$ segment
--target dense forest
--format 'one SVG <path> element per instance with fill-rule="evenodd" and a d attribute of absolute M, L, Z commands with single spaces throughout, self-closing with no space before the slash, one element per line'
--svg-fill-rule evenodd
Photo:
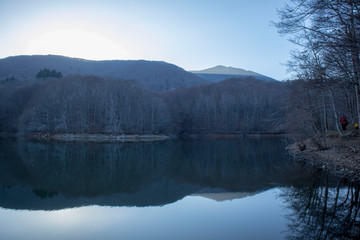
<path fill-rule="evenodd" d="M 286 95 L 285 83 L 275 81 L 273 82 L 257 80 L 253 78 L 246 79 L 228 79 L 219 83 L 186 89 L 182 89 L 171 92 L 166 97 L 172 111 L 172 116 L 178 124 L 178 131 L 194 133 L 278 133 L 284 131 L 284 123 L 283 100 Z"/>
<path fill-rule="evenodd" d="M 23 133 L 36 132 L 47 132 L 51 133 L 55 132 L 70 133 L 141 133 L 162 132 L 168 125 L 170 120 L 166 104 L 161 98 L 150 92 L 142 88 L 137 84 L 133 82 L 107 79 L 96 77 L 73 76 L 60 79 L 53 79 L 38 83 L 20 87 L 5 87 L 1 88 L 1 130 Z"/>
<path fill-rule="evenodd" d="M 135 81 L 75 75 L 61 78 L 49 78 L 40 82 L 18 86 L 10 85 L 5 85 L 0 88 L 0 131 L 20 134 L 39 133 L 100 133 L 123 134 L 143 134 L 147 133 L 164 134 L 211 133 L 274 133 L 283 132 L 282 96 L 284 96 L 285 84 L 280 82 L 266 82 L 250 78 L 246 79 L 230 79 L 217 83 L 188 88 L 179 89 L 162 93 L 156 93 L 151 91 Z"/>

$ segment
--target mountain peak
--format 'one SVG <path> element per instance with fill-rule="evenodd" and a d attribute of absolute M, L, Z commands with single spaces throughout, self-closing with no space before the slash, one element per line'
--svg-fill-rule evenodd
<path fill-rule="evenodd" d="M 211 74 L 217 74 L 236 75 L 248 75 L 252 76 L 252 75 L 256 76 L 260 75 L 260 74 L 250 71 L 245 70 L 240 68 L 235 68 L 230 66 L 228 67 L 221 65 L 217 65 L 217 66 L 203 70 L 192 71 L 190 71 L 194 73 Z"/>
<path fill-rule="evenodd" d="M 217 65 L 217 66 L 203 70 L 189 71 L 197 75 L 202 78 L 211 82 L 217 82 L 230 78 L 243 78 L 250 77 L 267 81 L 272 81 L 276 80 L 252 71 L 245 70 L 240 68 L 236 68 L 229 66 L 229 67 L 221 65 Z"/>

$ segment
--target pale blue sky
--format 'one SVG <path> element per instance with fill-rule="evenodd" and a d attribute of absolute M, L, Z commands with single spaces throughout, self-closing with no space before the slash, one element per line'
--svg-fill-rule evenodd
<path fill-rule="evenodd" d="M 0 58 L 17 55 L 30 54 L 55 54 L 96 60 L 109 59 L 135 59 L 160 60 L 175 64 L 187 70 L 199 70 L 219 65 L 231 66 L 254 71 L 281 80 L 286 79 L 286 67 L 282 65 L 290 59 L 289 50 L 293 47 L 285 38 L 280 36 L 270 22 L 277 21 L 276 8 L 282 7 L 287 0 L 181 0 L 176 1 L 168 0 L 78 0 L 0 0 Z"/>

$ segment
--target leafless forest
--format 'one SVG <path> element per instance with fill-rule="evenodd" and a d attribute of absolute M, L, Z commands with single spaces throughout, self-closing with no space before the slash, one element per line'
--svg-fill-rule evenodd
<path fill-rule="evenodd" d="M 1 88 L 0 116 L 1 120 L 1 131 L 24 134 L 34 132 L 59 133 L 99 133 L 132 134 L 155 133 L 172 134 L 195 133 L 257 133 L 282 132 L 284 116 L 283 109 L 283 100 L 285 96 L 285 84 L 280 82 L 268 82 L 252 79 L 230 79 L 222 82 L 170 91 L 163 93 L 154 93 L 133 81 L 118 80 L 89 76 L 72 76 L 58 79 L 53 78 L 25 86 L 5 86 Z"/>
<path fill-rule="evenodd" d="M 292 59 L 288 65 L 293 74 L 293 78 L 297 80 L 290 83 L 290 89 L 288 101 L 287 122 L 288 128 L 312 135 L 335 129 L 342 135 L 338 119 L 345 115 L 351 125 L 359 122 L 360 108 L 359 90 L 360 76 L 360 0 L 347 0 L 343 1 L 333 0 L 326 1 L 312 0 L 292 0 L 277 12 L 280 19 L 275 25 L 281 34 L 286 35 L 298 48 L 292 52 Z"/>

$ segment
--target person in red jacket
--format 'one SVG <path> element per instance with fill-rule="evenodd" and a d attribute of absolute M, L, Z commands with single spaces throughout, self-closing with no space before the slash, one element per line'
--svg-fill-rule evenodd
<path fill-rule="evenodd" d="M 340 118 L 340 123 L 342 127 L 342 130 L 345 131 L 348 124 L 348 121 L 347 120 L 344 116 Z"/>

